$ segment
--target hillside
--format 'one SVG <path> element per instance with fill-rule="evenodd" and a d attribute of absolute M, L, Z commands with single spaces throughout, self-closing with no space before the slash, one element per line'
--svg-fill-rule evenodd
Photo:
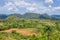
<path fill-rule="evenodd" d="M 0 19 L 4 19 L 8 17 L 8 15 L 2 14 L 0 14 Z"/>
<path fill-rule="evenodd" d="M 15 15 L 13 15 L 8 17 L 2 21 L 0 21 L 0 25 L 1 23 L 0 28 L 0 40 L 8 40 L 6 39 L 11 40 L 47 40 L 51 39 L 52 40 L 59 40 L 60 36 L 60 21 L 55 20 L 41 19 L 27 19 L 23 18 L 25 19 L 20 18 Z M 49 38 L 49 39 L 48 39 L 48 38 Z"/>
<path fill-rule="evenodd" d="M 60 15 L 51 15 L 52 19 L 60 19 Z"/>
<path fill-rule="evenodd" d="M 4 19 L 10 16 L 16 16 L 20 18 L 24 18 L 31 19 L 55 19 L 53 20 L 58 19 L 59 20 L 60 19 L 60 15 L 52 15 L 44 14 L 32 13 L 26 13 L 22 15 L 20 14 L 15 13 L 15 14 L 6 15 L 4 14 L 0 14 L 0 19 Z"/>

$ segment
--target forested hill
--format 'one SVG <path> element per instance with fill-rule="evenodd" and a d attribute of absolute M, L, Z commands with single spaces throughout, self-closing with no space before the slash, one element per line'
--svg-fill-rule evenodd
<path fill-rule="evenodd" d="M 4 19 L 8 17 L 8 15 L 2 14 L 0 14 L 0 19 Z"/>
<path fill-rule="evenodd" d="M 51 15 L 52 19 L 60 19 L 60 15 Z"/>
<path fill-rule="evenodd" d="M 10 16 L 16 16 L 20 18 L 24 18 L 35 19 L 60 19 L 60 15 L 52 15 L 44 14 L 32 13 L 26 13 L 22 15 L 20 14 L 14 13 L 16 14 L 5 15 L 7 14 L 0 14 L 0 19 L 4 19 Z"/>

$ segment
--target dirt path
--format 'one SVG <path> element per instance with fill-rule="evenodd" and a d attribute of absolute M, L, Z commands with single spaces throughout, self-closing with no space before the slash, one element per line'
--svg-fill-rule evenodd
<path fill-rule="evenodd" d="M 36 34 L 33 29 L 29 29 L 29 28 L 22 29 L 12 28 L 13 29 L 3 30 L 5 31 L 0 31 L 1 32 L 11 32 L 12 30 L 16 30 L 16 32 L 21 34 L 24 35 L 31 36 Z"/>

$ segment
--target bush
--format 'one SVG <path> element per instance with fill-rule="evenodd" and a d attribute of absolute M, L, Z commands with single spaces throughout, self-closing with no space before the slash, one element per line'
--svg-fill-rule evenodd
<path fill-rule="evenodd" d="M 11 33 L 15 34 L 16 32 L 16 30 L 12 30 L 12 32 Z"/>

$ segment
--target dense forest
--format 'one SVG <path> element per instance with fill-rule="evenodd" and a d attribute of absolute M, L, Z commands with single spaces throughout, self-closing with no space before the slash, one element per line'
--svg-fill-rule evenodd
<path fill-rule="evenodd" d="M 60 40 L 60 20 L 56 20 L 56 19 L 60 19 L 59 17 L 60 17 L 59 15 L 50 15 L 50 16 L 47 14 L 39 14 L 31 13 L 27 13 L 23 15 L 19 14 L 12 14 L 8 15 L 2 14 L 0 16 L 0 40 Z"/>

